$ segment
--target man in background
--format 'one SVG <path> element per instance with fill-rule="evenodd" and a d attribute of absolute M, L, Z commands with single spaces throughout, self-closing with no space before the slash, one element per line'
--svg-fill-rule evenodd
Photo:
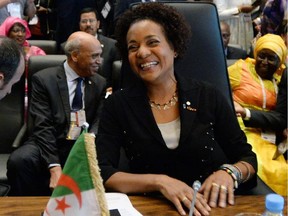
<path fill-rule="evenodd" d="M 223 42 L 226 59 L 243 59 L 247 58 L 247 52 L 244 50 L 240 48 L 229 46 L 230 36 L 231 36 L 230 27 L 225 21 L 221 21 L 220 24 L 221 31 Z"/>
<path fill-rule="evenodd" d="M 14 84 L 19 81 L 24 71 L 25 66 L 25 62 L 23 52 L 15 41 L 9 38 L 2 36 L 0 38 L 0 100 L 10 93 L 13 85 Z"/>
<path fill-rule="evenodd" d="M 11 186 L 11 195 L 23 196 L 32 195 L 50 195 L 53 188 L 55 187 L 62 172 L 63 167 L 74 143 L 80 134 L 84 121 L 90 125 L 89 132 L 96 134 L 98 129 L 99 118 L 105 93 L 106 82 L 104 78 L 98 74 L 101 62 L 101 56 L 102 50 L 100 42 L 94 37 L 84 32 L 75 32 L 69 37 L 65 47 L 65 52 L 68 59 L 62 65 L 45 69 L 34 74 L 32 78 L 32 90 L 30 108 L 30 115 L 33 126 L 32 134 L 25 143 L 11 154 L 7 164 L 7 175 L 9 183 Z"/>
<path fill-rule="evenodd" d="M 102 53 L 101 58 L 102 56 L 103 60 L 99 73 L 99 74 L 105 77 L 107 82 L 107 92 L 112 93 L 112 86 L 113 82 L 112 77 L 112 70 L 113 62 L 120 59 L 116 46 L 115 47 L 116 42 L 115 40 L 107 37 L 99 33 L 98 32 L 98 31 L 100 27 L 100 17 L 96 10 L 93 8 L 85 8 L 81 10 L 80 14 L 79 27 L 80 31 L 82 31 L 90 34 L 99 40 L 101 44 L 102 49 Z M 65 46 L 65 42 L 61 46 Z"/>

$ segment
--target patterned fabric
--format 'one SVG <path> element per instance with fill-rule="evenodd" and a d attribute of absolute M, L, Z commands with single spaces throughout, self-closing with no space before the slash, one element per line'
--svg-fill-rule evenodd
<path fill-rule="evenodd" d="M 277 34 L 279 35 L 280 33 L 279 31 L 284 18 L 285 16 L 287 20 L 287 0 L 268 0 L 265 5 L 264 9 L 263 10 L 263 16 L 261 22 L 261 34 L 264 35 L 268 33 Z"/>
<path fill-rule="evenodd" d="M 233 93 L 233 100 L 237 102 L 243 107 L 256 110 L 263 110 L 267 111 L 275 109 L 277 97 L 277 86 L 280 80 L 283 70 L 282 66 L 274 74 L 274 82 L 271 80 L 262 80 L 263 84 L 262 87 L 261 81 L 255 70 L 255 59 L 248 58 L 245 60 L 239 60 L 228 68 L 230 82 Z M 277 147 L 274 143 L 263 138 L 263 130 L 257 128 L 245 127 L 242 118 L 237 118 L 241 128 L 246 134 L 248 141 L 253 147 L 253 151 L 257 154 L 258 166 L 258 176 L 270 187 L 276 192 L 282 195 L 287 195 L 287 181 L 288 183 L 287 174 L 288 166 L 283 155 L 279 156 L 276 161 L 272 159 Z M 263 103 L 265 99 L 263 92 L 265 90 L 266 100 L 266 108 L 263 108 Z"/>

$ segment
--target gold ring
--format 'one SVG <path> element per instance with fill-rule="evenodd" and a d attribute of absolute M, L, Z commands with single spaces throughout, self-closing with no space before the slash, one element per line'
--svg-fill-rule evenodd
<path fill-rule="evenodd" d="M 221 185 L 220 188 L 226 192 L 227 192 L 227 187 L 223 185 Z"/>
<path fill-rule="evenodd" d="M 213 182 L 212 185 L 213 186 L 214 186 L 218 188 L 220 187 L 218 184 Z"/>
<path fill-rule="evenodd" d="M 181 200 L 183 202 L 187 200 L 189 198 L 185 197 Z"/>

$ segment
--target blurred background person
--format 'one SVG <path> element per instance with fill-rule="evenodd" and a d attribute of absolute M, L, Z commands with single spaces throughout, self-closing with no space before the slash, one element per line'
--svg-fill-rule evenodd
<path fill-rule="evenodd" d="M 35 0 L 35 3 L 37 11 L 33 18 L 29 20 L 29 28 L 31 32 L 31 36 L 32 35 L 30 39 L 47 40 L 56 40 L 55 33 L 56 35 L 56 20 L 57 14 L 55 6 L 55 1 L 53 0 Z"/>
<path fill-rule="evenodd" d="M 230 26 L 225 21 L 221 21 L 220 24 L 220 26 L 222 37 L 224 47 L 224 51 L 227 59 L 243 59 L 247 58 L 247 53 L 246 51 L 242 49 L 237 47 L 229 46 L 230 38 L 231 34 L 230 30 Z"/>
<path fill-rule="evenodd" d="M 36 46 L 31 46 L 27 40 L 27 39 L 31 37 L 31 33 L 28 27 L 28 25 L 26 21 L 22 19 L 15 17 L 8 17 L 2 24 L 0 27 L 0 35 L 3 35 L 8 37 L 14 40 L 22 47 L 24 52 L 25 52 L 25 57 L 26 61 L 28 60 L 30 56 L 37 55 L 46 55 L 44 51 L 40 48 Z"/>
<path fill-rule="evenodd" d="M 250 48 L 252 40 L 254 36 L 253 27 L 251 16 L 251 13 L 256 6 L 252 6 L 252 0 L 214 0 L 213 2 L 217 7 L 218 12 L 220 20 L 223 20 L 229 24 L 231 31 L 230 43 L 239 45 L 248 52 Z"/>
<path fill-rule="evenodd" d="M 12 16 L 17 17 L 23 19 L 27 16 L 28 18 L 32 18 L 35 14 L 36 12 L 36 8 L 34 4 L 34 0 L 1 0 L 0 3 L 0 25 L 2 24 L 7 17 Z"/>

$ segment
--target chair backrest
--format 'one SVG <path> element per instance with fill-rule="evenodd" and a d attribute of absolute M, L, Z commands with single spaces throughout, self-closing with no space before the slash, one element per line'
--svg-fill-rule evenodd
<path fill-rule="evenodd" d="M 66 55 L 47 55 L 43 56 L 31 56 L 28 61 L 28 89 L 31 89 L 31 77 L 37 72 L 43 69 L 55 66 L 60 65 L 66 60 Z"/>
<path fill-rule="evenodd" d="M 216 6 L 212 3 L 208 2 L 162 2 L 174 7 L 182 14 L 183 14 L 187 21 L 191 25 L 192 35 L 189 45 L 188 43 L 188 49 L 183 59 L 175 61 L 175 71 L 185 76 L 204 81 L 214 84 L 218 88 L 220 89 L 227 98 L 233 108 L 232 98 L 224 51 L 218 15 Z M 136 79 L 127 62 L 124 62 L 121 70 L 121 88 L 128 86 Z M 138 5 L 137 3 L 131 5 L 132 9 Z"/>
<path fill-rule="evenodd" d="M 27 41 L 31 44 L 30 45 L 36 46 L 42 49 L 47 55 L 52 54 L 58 54 L 57 45 L 56 41 L 52 40 L 29 40 Z"/>
<path fill-rule="evenodd" d="M 15 138 L 24 124 L 24 103 L 25 87 L 24 89 L 25 83 L 25 76 L 23 75 L 19 82 L 13 85 L 12 89 L 10 94 L 9 94 L 0 101 L 0 154 L 7 153 L 11 153 L 13 149 L 12 146 Z"/>

